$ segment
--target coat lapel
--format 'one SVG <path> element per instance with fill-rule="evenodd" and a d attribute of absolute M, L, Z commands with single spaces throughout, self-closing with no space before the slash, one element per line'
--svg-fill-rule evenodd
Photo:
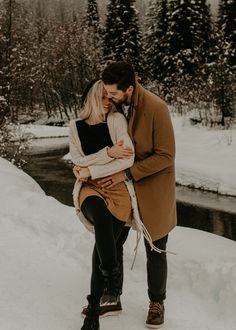
<path fill-rule="evenodd" d="M 135 122 L 137 118 L 138 113 L 137 115 L 139 101 L 140 97 L 141 87 L 137 81 L 136 80 L 136 85 L 134 95 L 133 94 L 132 106 L 133 108 L 131 117 L 128 124 L 128 132 L 132 140 L 132 142 L 134 142 L 133 135 L 135 127 Z"/>
<path fill-rule="evenodd" d="M 132 115 L 129 121 L 128 126 L 128 133 L 132 141 L 133 142 L 134 142 L 133 137 L 133 126 L 135 114 L 135 109 L 133 109 Z"/>

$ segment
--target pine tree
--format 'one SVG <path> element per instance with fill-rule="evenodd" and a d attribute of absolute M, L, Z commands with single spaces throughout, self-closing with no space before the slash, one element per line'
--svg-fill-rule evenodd
<path fill-rule="evenodd" d="M 214 60 L 213 51 L 214 46 L 215 48 L 215 41 L 213 25 L 212 17 L 211 13 L 210 6 L 207 2 L 207 0 L 196 0 L 196 9 L 195 11 L 196 15 L 194 24 L 196 24 L 196 29 L 197 33 L 195 35 L 195 45 L 200 66 L 206 64 L 204 63 L 209 63 Z"/>
<path fill-rule="evenodd" d="M 235 66 L 236 64 L 236 1 L 234 0 L 221 0 L 219 5 L 218 20 L 218 26 L 219 32 L 221 39 L 222 46 L 225 52 L 225 58 L 230 66 Z"/>
<path fill-rule="evenodd" d="M 145 76 L 151 79 L 155 80 L 162 81 L 165 76 L 163 61 L 166 54 L 167 49 L 166 44 L 166 37 L 168 25 L 167 6 L 167 0 L 153 0 L 150 5 L 148 11 L 146 15 L 146 31 L 144 35 L 143 41 L 145 52 Z"/>
<path fill-rule="evenodd" d="M 118 53 L 116 58 L 116 47 L 118 34 L 117 31 L 117 26 L 119 22 L 119 19 L 117 11 L 118 0 L 114 0 L 114 1 L 110 0 L 108 3 L 107 7 L 107 11 L 105 25 L 104 29 L 103 48 L 104 61 L 114 60 L 118 59 Z"/>
<path fill-rule="evenodd" d="M 196 56 L 196 51 L 194 42 L 195 40 L 195 25 L 194 25 L 197 14 L 195 11 L 195 0 L 172 0 L 170 4 L 171 11 L 169 17 L 169 22 L 167 35 L 168 43 L 168 53 L 164 61 L 167 72 L 169 77 L 176 76 L 181 76 L 187 74 L 193 75 L 196 70 L 198 66 L 198 60 Z"/>
<path fill-rule="evenodd" d="M 83 21 L 82 28 L 82 39 L 83 47 L 86 53 L 86 61 L 85 65 L 87 72 L 87 80 L 93 79 L 99 76 L 101 71 L 102 51 L 102 46 L 101 29 L 99 17 L 97 1 L 95 0 L 88 0 L 87 6 L 87 10 L 86 15 Z"/>
<path fill-rule="evenodd" d="M 140 74 L 141 70 L 140 60 L 141 40 L 141 34 L 139 30 L 137 12 L 134 5 L 134 0 L 110 0 L 107 7 L 107 14 L 106 18 L 104 35 L 103 48 L 104 58 L 106 61 L 111 60 L 115 61 L 124 60 L 131 62 L 135 68 Z"/>
<path fill-rule="evenodd" d="M 221 0 L 219 6 L 217 25 L 218 29 L 217 33 L 218 37 L 217 53 L 218 57 L 214 67 L 214 72 L 212 72 L 213 79 L 215 86 L 215 94 L 216 100 L 222 114 L 222 125 L 225 125 L 225 121 L 227 117 L 231 117 L 235 116 L 236 98 L 235 94 L 236 82 L 236 21 L 235 17 L 236 9 L 236 0 Z"/>
<path fill-rule="evenodd" d="M 94 28 L 96 32 L 99 32 L 99 19 L 98 8 L 97 1 L 95 0 L 88 0 L 87 8 L 86 19 L 87 26 L 92 27 Z"/>

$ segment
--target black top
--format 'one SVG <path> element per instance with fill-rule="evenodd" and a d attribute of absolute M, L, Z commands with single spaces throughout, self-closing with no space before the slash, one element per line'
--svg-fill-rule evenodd
<path fill-rule="evenodd" d="M 81 142 L 81 146 L 83 151 L 85 155 L 89 155 L 90 154 L 95 153 L 107 146 L 112 148 L 113 144 L 113 143 L 111 139 L 108 127 L 106 122 L 93 125 L 91 125 L 87 124 L 84 120 L 80 120 L 76 122 L 76 123 L 78 134 Z"/>

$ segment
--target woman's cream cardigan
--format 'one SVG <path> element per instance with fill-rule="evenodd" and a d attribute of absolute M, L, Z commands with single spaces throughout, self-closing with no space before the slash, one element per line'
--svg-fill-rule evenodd
<path fill-rule="evenodd" d="M 69 135 L 70 153 L 73 163 L 82 167 L 88 167 L 91 175 L 92 179 L 102 178 L 128 168 L 132 166 L 134 161 L 134 156 L 128 159 L 117 159 L 109 157 L 107 153 L 107 147 L 104 148 L 97 152 L 90 155 L 84 155 L 78 134 L 76 124 L 77 119 L 70 121 L 69 129 Z M 107 119 L 107 123 L 112 142 L 115 144 L 120 140 L 124 140 L 124 146 L 134 149 L 132 142 L 127 132 L 127 123 L 125 117 L 119 112 L 108 113 Z M 131 199 L 133 217 L 132 222 L 132 228 L 139 231 L 143 231 L 143 225 L 139 214 L 137 200 L 132 181 L 125 181 L 125 183 Z M 73 193 L 73 199 L 77 215 L 81 221 L 89 231 L 94 232 L 94 227 L 83 215 L 80 209 L 78 201 L 79 194 L 82 184 L 82 182 L 77 179 L 74 186 Z"/>

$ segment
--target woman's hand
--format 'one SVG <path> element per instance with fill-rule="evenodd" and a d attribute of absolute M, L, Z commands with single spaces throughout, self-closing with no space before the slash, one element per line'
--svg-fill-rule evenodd
<path fill-rule="evenodd" d="M 91 175 L 89 169 L 86 167 L 74 166 L 73 171 L 73 172 L 77 179 L 83 182 L 87 181 L 88 179 Z"/>
<path fill-rule="evenodd" d="M 83 181 L 87 180 L 91 175 L 89 169 L 86 167 L 82 167 L 84 168 L 80 168 L 79 173 L 80 180 Z"/>
<path fill-rule="evenodd" d="M 133 154 L 134 153 L 132 149 L 128 147 L 124 147 L 123 145 L 124 141 L 122 140 L 118 142 L 115 145 L 110 148 L 108 148 L 107 152 L 109 157 L 114 158 L 121 159 L 125 159 L 130 158 Z"/>

